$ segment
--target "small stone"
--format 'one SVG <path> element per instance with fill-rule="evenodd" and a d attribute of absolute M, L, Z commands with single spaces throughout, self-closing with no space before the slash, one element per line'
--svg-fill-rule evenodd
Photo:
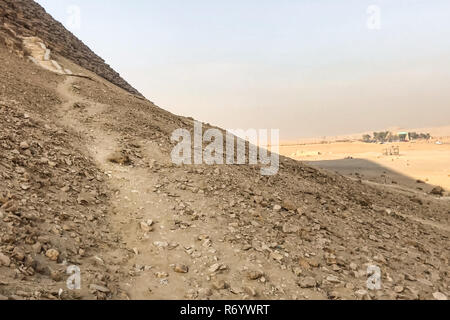
<path fill-rule="evenodd" d="M 10 265 L 10 258 L 5 255 L 4 254 L 0 252 L 0 266 L 4 266 L 9 267 Z"/>
<path fill-rule="evenodd" d="M 272 252 L 271 254 L 270 252 L 270 257 L 275 260 L 280 261 L 285 257 L 281 254 L 277 252 Z"/>
<path fill-rule="evenodd" d="M 21 249 L 17 247 L 15 247 L 13 251 L 12 255 L 15 259 L 19 261 L 23 261 L 25 259 L 25 255 L 22 249 Z"/>
<path fill-rule="evenodd" d="M 199 295 L 202 296 L 208 297 L 212 296 L 213 293 L 211 289 L 206 288 L 202 288 L 198 290 Z"/>
<path fill-rule="evenodd" d="M 394 288 L 394 292 L 398 293 L 402 293 L 404 291 L 404 287 L 400 286 L 395 286 Z"/>
<path fill-rule="evenodd" d="M 420 291 L 412 287 L 406 287 L 407 290 L 411 293 L 412 297 L 413 300 L 417 300 L 419 299 L 419 295 Z"/>
<path fill-rule="evenodd" d="M 361 289 L 361 290 L 356 291 L 355 294 L 357 297 L 362 298 L 366 297 L 368 294 L 369 293 L 365 290 Z"/>
<path fill-rule="evenodd" d="M 434 195 L 443 196 L 445 191 L 442 187 L 438 186 L 434 188 L 430 191 L 430 194 Z"/>
<path fill-rule="evenodd" d="M 155 246 L 159 248 L 166 248 L 170 245 L 166 242 L 156 241 L 152 244 Z"/>
<path fill-rule="evenodd" d="M 46 255 L 49 259 L 53 261 L 57 261 L 59 257 L 60 253 L 56 250 L 54 249 L 50 249 L 46 251 Z"/>
<path fill-rule="evenodd" d="M 96 200 L 94 196 L 91 194 L 87 192 L 82 192 L 78 195 L 77 202 L 82 205 L 87 205 L 95 203 Z"/>
<path fill-rule="evenodd" d="M 436 300 L 440 300 L 443 301 L 447 300 L 447 296 L 440 292 L 435 292 L 434 294 L 433 292 L 433 296 Z"/>
<path fill-rule="evenodd" d="M 30 189 L 31 187 L 31 185 L 27 184 L 21 184 L 20 186 L 22 190 L 26 191 Z"/>
<path fill-rule="evenodd" d="M 156 272 L 155 275 L 157 278 L 162 279 L 167 278 L 169 275 L 165 272 Z"/>
<path fill-rule="evenodd" d="M 152 231 L 152 227 L 148 225 L 149 224 L 145 222 L 141 222 L 140 225 L 141 230 L 145 232 L 149 232 Z"/>
<path fill-rule="evenodd" d="M 109 162 L 121 165 L 127 165 L 131 164 L 131 160 L 128 155 L 119 151 L 118 151 L 114 153 L 107 159 Z"/>
<path fill-rule="evenodd" d="M 346 283 L 345 288 L 351 290 L 353 290 L 355 288 L 354 284 L 349 282 L 350 283 Z"/>
<path fill-rule="evenodd" d="M 417 281 L 427 286 L 432 287 L 433 287 L 433 283 L 430 281 L 426 279 L 422 278 L 420 279 L 417 280 Z"/>
<path fill-rule="evenodd" d="M 220 270 L 220 266 L 222 266 L 218 263 L 214 264 L 207 270 L 211 273 L 212 273 L 216 272 Z"/>
<path fill-rule="evenodd" d="M 405 279 L 409 281 L 417 281 L 417 279 L 413 276 L 409 274 L 405 274 Z"/>
<path fill-rule="evenodd" d="M 333 264 L 332 266 L 332 270 L 336 272 L 340 272 L 341 270 L 341 269 L 337 264 Z"/>
<path fill-rule="evenodd" d="M 253 297 L 256 297 L 258 295 L 257 290 L 252 287 L 248 286 L 247 285 L 244 289 L 245 292 L 249 295 Z"/>
<path fill-rule="evenodd" d="M 304 258 L 299 258 L 299 261 L 298 262 L 300 267 L 304 270 L 309 270 L 311 268 L 310 264 L 308 260 Z"/>
<path fill-rule="evenodd" d="M 178 264 L 176 266 L 175 264 L 174 271 L 177 273 L 187 273 L 189 272 L 189 268 L 186 265 Z"/>
<path fill-rule="evenodd" d="M 212 285 L 214 289 L 218 290 L 222 290 L 227 288 L 228 287 L 227 283 L 223 280 L 219 280 L 215 281 Z"/>
<path fill-rule="evenodd" d="M 248 278 L 251 280 L 257 280 L 264 276 L 264 273 L 263 273 L 259 271 L 252 271 L 248 273 Z"/>
<path fill-rule="evenodd" d="M 300 279 L 298 283 L 298 285 L 302 288 L 312 288 L 316 287 L 317 283 L 317 281 L 312 277 L 305 277 L 301 279 Z"/>
<path fill-rule="evenodd" d="M 57 163 L 53 161 L 49 161 L 48 164 L 50 167 L 56 167 L 57 165 Z"/>
<path fill-rule="evenodd" d="M 73 105 L 74 108 L 84 109 L 86 106 L 85 104 L 77 102 L 76 101 Z"/>
<path fill-rule="evenodd" d="M 287 210 L 290 211 L 294 211 L 298 208 L 297 207 L 292 201 L 288 200 L 284 200 L 282 204 L 282 207 Z"/>
<path fill-rule="evenodd" d="M 103 286 L 98 285 L 94 284 L 90 284 L 89 288 L 94 291 L 98 291 L 104 293 L 109 293 L 110 291 L 109 289 Z"/>
<path fill-rule="evenodd" d="M 51 279 L 56 282 L 58 282 L 62 280 L 62 276 L 60 272 L 52 270 L 51 269 L 50 275 Z"/>
<path fill-rule="evenodd" d="M 338 279 L 339 278 L 333 275 L 329 275 L 329 277 L 328 275 L 326 279 L 328 282 L 335 283 L 340 283 L 340 280 Z"/>
<path fill-rule="evenodd" d="M 377 254 L 379 255 L 374 256 L 374 261 L 381 263 L 382 263 L 386 264 L 387 262 L 383 255 L 381 254 Z"/>
<path fill-rule="evenodd" d="M 283 225 L 282 229 L 283 233 L 289 234 L 293 233 L 297 233 L 300 229 L 297 226 L 287 223 Z"/>
<path fill-rule="evenodd" d="M 298 277 L 299 276 L 303 273 L 303 270 L 302 269 L 298 267 L 294 267 L 293 269 L 293 273 Z"/>
<path fill-rule="evenodd" d="M 20 143 L 20 148 L 23 150 L 29 149 L 30 146 L 29 146 L 28 142 L 24 141 Z"/>
<path fill-rule="evenodd" d="M 281 211 L 282 207 L 279 205 L 274 205 L 273 210 L 277 212 Z"/>

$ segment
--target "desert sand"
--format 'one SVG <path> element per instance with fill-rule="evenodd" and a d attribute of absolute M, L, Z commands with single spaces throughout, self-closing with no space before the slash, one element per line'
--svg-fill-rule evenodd
<path fill-rule="evenodd" d="M 441 136 L 428 141 L 419 140 L 410 142 L 380 144 L 357 141 L 338 142 L 334 141 L 325 141 L 321 143 L 312 143 L 285 145 L 280 146 L 280 153 L 293 159 L 303 161 L 309 164 L 334 171 L 349 176 L 359 176 L 363 179 L 380 183 L 404 185 L 408 187 L 419 188 L 428 191 L 434 186 L 440 186 L 450 191 L 450 133 L 447 137 Z M 384 150 L 398 146 L 400 150 L 400 155 L 384 155 Z M 439 140 L 443 144 L 436 144 Z"/>

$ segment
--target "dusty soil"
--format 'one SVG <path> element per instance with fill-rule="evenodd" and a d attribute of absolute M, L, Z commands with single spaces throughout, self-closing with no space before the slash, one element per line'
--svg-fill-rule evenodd
<path fill-rule="evenodd" d="M 0 45 L 0 196 L 0 299 L 429 299 L 446 298 L 449 294 L 449 223 L 450 203 L 438 197 L 389 188 L 313 167 L 282 156 L 279 175 L 262 177 L 258 166 L 174 166 L 170 160 L 172 130 L 180 128 L 192 130 L 193 120 L 175 116 L 147 101 L 135 96 L 61 56 L 52 57 L 76 74 L 88 75 L 92 80 L 53 73 L 16 54 L 9 48 Z M 367 267 L 375 264 L 381 269 L 381 290 L 367 290 Z M 76 265 L 81 269 L 81 290 L 67 289 L 67 266 Z"/>

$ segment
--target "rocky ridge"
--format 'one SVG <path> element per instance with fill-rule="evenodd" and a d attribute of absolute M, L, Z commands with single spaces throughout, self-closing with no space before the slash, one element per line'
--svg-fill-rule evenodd
<path fill-rule="evenodd" d="M 21 52 L 22 46 L 20 41 L 12 37 L 14 32 L 14 36 L 31 37 L 37 37 L 43 40 L 48 47 L 54 52 L 93 72 L 114 84 L 133 94 L 141 96 L 139 92 L 130 85 L 101 58 L 94 53 L 59 22 L 53 19 L 39 4 L 32 0 L 0 0 L 0 40 L 1 40 L 16 51 Z"/>

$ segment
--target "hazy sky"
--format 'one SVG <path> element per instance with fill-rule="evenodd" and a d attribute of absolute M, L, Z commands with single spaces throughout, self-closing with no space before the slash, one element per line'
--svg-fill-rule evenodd
<path fill-rule="evenodd" d="M 392 126 L 421 127 L 450 124 L 450 0 L 444 0 L 234 0 L 37 0 L 51 14 L 102 57 L 129 82 L 157 105 L 177 114 L 188 116 L 226 128 L 279 128 L 284 139 L 314 136 L 327 136 L 381 129 Z M 380 20 L 376 19 L 376 11 L 367 11 L 372 4 L 380 8 Z M 72 10 L 74 5 L 80 9 L 80 25 L 77 24 L 77 10 Z"/>

